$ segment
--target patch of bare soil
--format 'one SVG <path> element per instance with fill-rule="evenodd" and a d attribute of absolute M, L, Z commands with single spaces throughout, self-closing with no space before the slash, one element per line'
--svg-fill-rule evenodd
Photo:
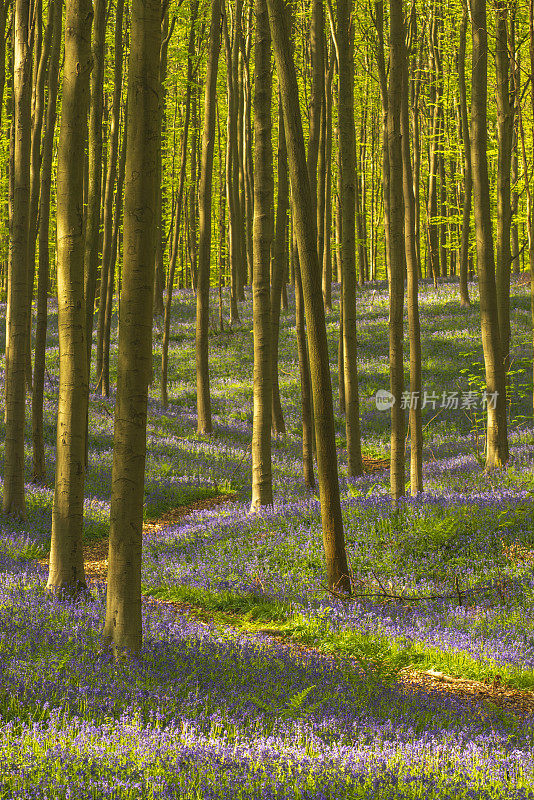
<path fill-rule="evenodd" d="M 204 499 L 171 510 L 156 521 L 144 523 L 143 531 L 149 530 L 156 531 L 179 520 L 192 512 L 216 507 L 225 503 L 235 500 L 235 495 L 220 495 Z M 106 581 L 107 577 L 109 539 L 107 537 L 99 541 L 86 545 L 84 549 L 84 563 L 86 577 L 96 580 Z M 48 557 L 38 562 L 44 566 L 48 567 L 49 561 Z"/>
<path fill-rule="evenodd" d="M 372 458 L 362 457 L 362 462 L 365 473 L 371 473 L 385 469 L 390 467 L 390 459 L 376 459 Z"/>

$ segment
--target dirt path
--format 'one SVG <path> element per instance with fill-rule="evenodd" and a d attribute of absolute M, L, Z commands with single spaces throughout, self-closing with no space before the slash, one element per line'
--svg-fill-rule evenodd
<path fill-rule="evenodd" d="M 492 713 L 492 706 L 496 706 L 508 714 L 513 715 L 520 720 L 534 713 L 534 692 L 511 689 L 503 685 L 498 674 L 491 684 L 465 679 L 459 679 L 433 670 L 428 671 L 405 671 L 398 676 L 398 681 L 416 693 L 426 692 L 459 698 L 470 704 L 474 700 L 482 701 L 488 714 Z M 156 522 L 144 523 L 143 530 L 158 530 L 195 511 L 212 508 L 235 500 L 235 496 L 223 495 L 206 499 L 172 510 Z M 105 581 L 107 576 L 108 537 L 84 548 L 85 574 L 90 578 Z M 167 606 L 174 611 L 187 617 L 207 624 L 213 622 L 213 617 L 209 611 L 185 602 L 157 600 L 143 595 L 143 602 L 148 606 L 152 605 Z M 317 648 L 309 647 L 283 638 L 273 629 L 265 628 L 250 632 L 250 636 L 261 634 L 267 641 L 295 652 L 304 652 L 320 654 L 324 658 L 324 653 Z M 386 460 L 364 460 L 366 471 L 371 472 L 390 465 Z M 218 618 L 230 629 L 239 630 L 238 620 L 230 615 L 219 614 Z M 48 567 L 48 558 L 39 562 Z"/>

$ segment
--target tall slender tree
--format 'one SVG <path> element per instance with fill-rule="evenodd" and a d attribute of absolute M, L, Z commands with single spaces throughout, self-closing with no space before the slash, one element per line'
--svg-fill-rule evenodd
<path fill-rule="evenodd" d="M 48 584 L 49 591 L 75 594 L 84 589 L 83 532 L 86 420 L 88 392 L 84 274 L 83 180 L 91 63 L 91 38 L 92 6 L 90 0 L 67 0 L 65 30 L 65 57 L 63 75 L 62 107 L 58 151 L 58 173 L 57 177 L 58 317 L 60 363 L 55 486 L 52 514 L 52 530 Z"/>
<path fill-rule="evenodd" d="M 190 28 L 188 46 L 187 77 L 181 158 L 176 197 L 170 260 L 168 271 L 164 316 L 164 327 L 162 347 L 161 388 L 161 401 L 164 408 L 168 407 L 168 353 L 170 338 L 170 332 L 172 297 L 179 246 L 179 237 L 185 188 L 187 161 L 191 98 L 191 90 L 193 71 L 193 61 L 195 46 L 196 30 L 195 30 L 199 4 L 198 0 L 191 0 L 190 11 Z"/>
<path fill-rule="evenodd" d="M 356 246 L 355 229 L 356 207 L 356 162 L 354 104 L 354 39 L 353 0 L 338 0 L 337 36 L 339 60 L 339 92 L 338 101 L 340 158 L 342 193 L 341 202 L 342 224 L 342 263 L 343 273 L 342 292 L 343 314 L 343 359 L 346 434 L 347 440 L 347 469 L 349 475 L 359 475 L 363 472 L 361 449 L 360 420 L 357 360 L 356 311 Z"/>
<path fill-rule="evenodd" d="M 92 51 L 93 66 L 91 71 L 90 86 L 91 95 L 88 134 L 88 177 L 84 264 L 85 279 L 84 289 L 85 297 L 87 364 L 90 371 L 95 297 L 99 260 L 102 184 L 103 138 L 103 128 L 102 124 L 103 112 L 104 53 L 105 43 L 106 13 L 106 0 L 95 0 Z M 107 272 L 101 278 L 98 326 L 97 367 L 97 381 L 100 386 L 102 366 L 102 343 L 104 319 L 105 288 L 107 284 Z"/>
<path fill-rule="evenodd" d="M 350 593 L 351 585 L 346 554 L 340 500 L 330 369 L 316 240 L 316 221 L 307 166 L 295 66 L 291 52 L 284 0 L 267 0 L 272 38 L 283 106 L 291 187 L 294 204 L 294 222 L 298 244 L 309 347 L 315 418 L 315 426 L 322 526 L 328 584 L 339 591 Z"/>
<path fill-rule="evenodd" d="M 510 75 L 513 62 L 509 50 L 511 24 L 508 3 L 503 0 L 497 0 L 495 11 L 496 36 L 495 49 L 497 124 L 498 153 L 497 176 L 496 276 L 497 305 L 499 332 L 501 347 L 501 356 L 505 372 L 509 370 L 510 330 L 510 280 L 512 259 L 511 246 L 511 175 L 515 101 L 513 94 L 513 82 L 510 86 Z"/>
<path fill-rule="evenodd" d="M 104 639 L 112 643 L 117 654 L 138 651 L 142 641 L 141 610 L 141 564 L 147 401 L 152 359 L 152 322 L 154 275 L 158 127 L 160 23 L 160 0 L 132 0 L 131 43 L 128 72 L 127 139 L 124 215 L 124 260 L 120 315 L 117 386 L 115 421 L 106 615 L 103 634 Z"/>
<path fill-rule="evenodd" d="M 416 231 L 416 215 L 410 142 L 409 97 L 409 63 L 406 50 L 404 51 L 402 61 L 401 131 L 402 162 L 404 206 L 404 230 L 407 283 L 407 296 L 410 354 L 410 408 L 409 417 L 411 449 L 410 454 L 411 467 L 410 472 L 411 492 L 414 496 L 423 490 L 422 465 L 422 429 L 421 406 L 421 348 L 418 297 L 418 284 L 419 268 L 417 260 Z"/>
<path fill-rule="evenodd" d="M 256 31 L 255 54 L 255 87 L 254 110 L 255 155 L 253 250 L 253 322 L 254 346 L 253 403 L 252 462 L 252 512 L 272 503 L 271 435 L 272 384 L 270 280 L 270 255 L 272 236 L 273 178 L 271 130 L 271 40 L 266 0 L 255 0 Z"/>
<path fill-rule="evenodd" d="M 404 388 L 403 342 L 404 277 L 406 261 L 404 231 L 404 207 L 401 108 L 405 53 L 405 41 L 402 0 L 390 0 L 390 53 L 388 99 L 388 135 L 390 208 L 389 215 L 389 258 L 390 270 L 389 293 L 389 344 L 390 390 L 394 400 L 391 410 L 391 444 L 390 467 L 391 495 L 395 504 L 405 492 L 404 440 L 405 418 L 401 400 Z"/>
<path fill-rule="evenodd" d="M 6 421 L 4 473 L 3 511 L 21 518 L 25 516 L 24 471 L 25 374 L 26 360 L 28 289 L 28 245 L 29 229 L 31 116 L 32 37 L 29 0 L 15 0 L 14 15 L 14 134 L 12 172 L 13 178 L 13 204 L 10 248 L 11 256 L 8 280 L 8 307 L 6 331 Z"/>
<path fill-rule="evenodd" d="M 464 179 L 462 213 L 462 219 L 459 269 L 460 277 L 460 299 L 462 307 L 470 307 L 468 288 L 468 271 L 470 228 L 472 197 L 472 171 L 470 134 L 467 107 L 467 97 L 465 71 L 466 49 L 466 41 L 468 21 L 467 0 L 462 0 L 462 18 L 460 26 L 459 44 L 457 59 L 462 145 L 464 161 L 463 174 Z"/>
<path fill-rule="evenodd" d="M 54 135 L 57 115 L 57 98 L 62 27 L 62 0 L 56 0 L 48 6 L 53 26 L 50 58 L 48 68 L 48 100 L 42 146 L 42 155 L 39 206 L 39 241 L 37 307 L 35 341 L 34 370 L 32 389 L 32 434 L 33 456 L 33 479 L 37 482 L 44 481 L 46 472 L 43 425 L 43 410 L 46 340 L 48 315 L 49 267 L 49 259 L 50 195 L 52 175 Z"/>
<path fill-rule="evenodd" d="M 212 184 L 215 134 L 215 120 L 217 77 L 220 46 L 221 8 L 220 0 L 216 0 L 212 5 L 208 60 L 205 89 L 203 138 L 199 196 L 199 239 L 198 272 L 196 304 L 196 370 L 197 392 L 197 428 L 199 434 L 210 434 L 212 429 L 208 350 L 209 316 L 209 294 L 210 272 Z"/>
<path fill-rule="evenodd" d="M 471 0 L 472 36 L 472 86 L 471 109 L 471 152 L 473 175 L 474 209 L 477 249 L 477 265 L 479 281 L 481 326 L 486 378 L 486 390 L 488 398 L 487 417 L 486 470 L 502 466 L 508 461 L 508 450 L 505 379 L 499 330 L 494 255 L 487 153 L 487 56 L 488 52 L 486 0 Z"/>

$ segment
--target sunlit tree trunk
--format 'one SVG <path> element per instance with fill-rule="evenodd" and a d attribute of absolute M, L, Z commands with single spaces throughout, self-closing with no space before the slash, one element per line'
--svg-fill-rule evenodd
<path fill-rule="evenodd" d="M 486 0 L 471 0 L 472 30 L 473 49 L 472 54 L 471 145 L 471 152 L 473 173 L 474 209 L 477 247 L 477 262 L 479 282 L 482 339 L 486 376 L 486 391 L 489 398 L 496 397 L 496 402 L 488 401 L 486 456 L 486 469 L 490 470 L 506 464 L 508 457 L 505 375 L 503 366 L 498 321 L 496 286 L 487 155 L 487 51 Z"/>
<path fill-rule="evenodd" d="M 6 422 L 4 468 L 3 512 L 22 518 L 25 514 L 24 471 L 25 374 L 28 325 L 28 245 L 29 227 L 31 122 L 32 58 L 29 0 L 15 0 L 14 19 L 14 118 L 12 231 L 10 239 L 11 259 L 8 281 L 8 296 L 6 330 Z"/>
<path fill-rule="evenodd" d="M 325 308 L 331 311 L 332 303 L 331 294 L 332 272 L 332 256 L 331 247 L 332 225 L 332 84 L 335 59 L 332 53 L 330 65 L 325 82 L 325 127 L 326 131 L 325 150 L 325 166 L 326 170 L 325 183 L 324 228 L 324 247 L 322 267 L 322 289 Z"/>
<path fill-rule="evenodd" d="M 240 222 L 238 146 L 237 135 L 238 112 L 237 99 L 237 66 L 239 46 L 240 26 L 242 10 L 242 0 L 237 0 L 235 12 L 233 39 L 231 43 L 228 28 L 227 14 L 224 18 L 224 29 L 227 70 L 228 110 L 227 159 L 227 189 L 230 237 L 231 295 L 231 323 L 239 322 L 239 315 L 237 302 L 242 296 L 241 280 L 243 273 L 242 259 L 243 255 L 243 248 L 240 239 L 241 226 Z"/>
<path fill-rule="evenodd" d="M 48 100 L 43 138 L 39 206 L 39 256 L 34 368 L 32 397 L 33 480 L 41 483 L 46 478 L 43 425 L 43 408 L 46 342 L 48 312 L 50 195 L 52 174 L 53 144 L 57 113 L 57 96 L 62 27 L 62 0 L 55 0 L 50 6 L 49 14 L 52 27 L 52 37 L 50 58 L 48 70 Z"/>
<path fill-rule="evenodd" d="M 467 99 L 465 73 L 465 63 L 466 37 L 468 21 L 467 8 L 467 0 L 463 0 L 462 7 L 462 19 L 460 27 L 460 33 L 457 63 L 459 88 L 461 127 L 464 162 L 464 180 L 459 272 L 460 272 L 460 302 L 463 307 L 470 307 L 468 288 L 468 272 L 470 225 L 472 198 L 472 178 L 471 147 L 468 115 L 467 110 Z"/>
<path fill-rule="evenodd" d="M 201 168 L 199 194 L 199 243 L 198 274 L 196 304 L 196 373 L 197 395 L 197 429 L 199 434 L 208 434 L 212 432 L 208 350 L 209 316 L 210 257 L 211 251 L 211 216 L 213 161 L 214 154 L 217 75 L 220 46 L 221 0 L 216 0 L 212 5 L 212 11 L 209 41 L 210 45 L 205 88 L 204 115 Z"/>
<path fill-rule="evenodd" d="M 131 45 L 128 71 L 127 140 L 124 215 L 124 259 L 119 331 L 117 387 L 115 410 L 113 462 L 106 615 L 103 635 L 114 647 L 116 653 L 139 651 L 142 640 L 141 609 L 141 561 L 148 382 L 151 374 L 152 350 L 151 345 L 154 273 L 158 128 L 160 21 L 160 0 L 132 0 Z"/>
<path fill-rule="evenodd" d="M 429 100 L 432 111 L 432 131 L 430 145 L 427 214 L 428 218 L 428 255 L 432 274 L 436 287 L 440 276 L 439 247 L 438 198 L 439 148 L 441 133 L 440 92 L 439 76 L 441 72 L 441 58 L 438 10 L 437 6 L 438 0 L 433 0 L 432 4 L 429 37 L 429 67 L 431 74 L 431 79 Z"/>
<path fill-rule="evenodd" d="M 391 408 L 391 441 L 390 474 L 392 502 L 396 503 L 405 491 L 404 439 L 405 427 L 404 411 L 401 402 L 404 389 L 403 338 L 404 277 L 405 267 L 403 168 L 401 122 L 401 105 L 405 52 L 402 0 L 390 0 L 390 59 L 388 97 L 388 141 L 390 184 L 389 245 L 390 280 L 389 285 L 389 343 L 390 389 L 394 402 Z"/>
<path fill-rule="evenodd" d="M 275 236 L 273 246 L 271 294 L 271 329 L 272 333 L 271 350 L 272 378 L 272 428 L 274 432 L 280 434 L 285 433 L 285 426 L 279 391 L 278 362 L 278 353 L 280 310 L 283 283 L 286 270 L 286 246 L 288 222 L 289 190 L 289 183 L 287 161 L 287 154 L 282 106 L 279 99 L 278 120 L 278 155 L 277 159 L 278 185 Z"/>
<path fill-rule="evenodd" d="M 312 392 L 308 348 L 306 339 L 304 302 L 297 240 L 294 232 L 292 246 L 293 250 L 296 332 L 301 390 L 302 434 L 302 456 L 304 485 L 310 489 L 315 487 L 314 465 L 313 458 L 313 419 Z"/>
<path fill-rule="evenodd" d="M 164 325 L 162 348 L 161 387 L 161 401 L 164 408 L 168 407 L 168 353 L 170 337 L 170 330 L 172 295 L 179 245 L 179 236 L 185 186 L 190 113 L 191 83 L 193 68 L 193 60 L 195 45 L 195 25 L 198 12 L 198 0 L 192 0 L 190 8 L 190 29 L 188 47 L 188 58 L 184 121 L 184 126 L 182 140 L 181 162 L 179 175 L 174 220 L 171 253 L 168 274 L 165 302 Z"/>
<path fill-rule="evenodd" d="M 102 119 L 103 112 L 104 49 L 105 45 L 106 0 L 95 0 L 94 13 L 93 41 L 92 45 L 91 98 L 88 132 L 88 176 L 84 263 L 85 281 L 84 292 L 85 296 L 87 367 L 90 373 L 95 297 L 99 257 L 101 210 L 103 143 Z M 102 269 L 98 321 L 97 364 L 97 382 L 100 386 L 102 367 L 102 350 L 107 278 L 107 267 Z"/>
<path fill-rule="evenodd" d="M 497 305 L 501 353 L 505 374 L 509 368 L 510 330 L 510 280 L 512 256 L 510 239 L 511 231 L 511 169 L 514 122 L 514 98 L 510 91 L 510 83 L 509 79 L 511 64 L 509 52 L 509 19 L 508 4 L 503 0 L 496 0 L 496 33 L 495 52 L 498 150 L 497 181 L 496 272 Z"/>
<path fill-rule="evenodd" d="M 154 298 L 154 316 L 161 317 L 164 311 L 163 296 L 165 281 L 165 270 L 163 260 L 164 247 L 163 236 L 163 213 L 164 187 L 162 179 L 162 155 L 165 127 L 166 88 L 165 83 L 167 75 L 167 59 L 169 42 L 175 25 L 175 16 L 169 28 L 169 21 L 168 0 L 162 0 L 162 19 L 159 74 L 160 84 L 160 100 L 159 113 L 160 117 L 159 130 L 160 146 L 158 150 L 158 159 L 157 204 L 156 212 L 157 216 L 157 229 Z"/>
<path fill-rule="evenodd" d="M 410 146 L 409 91 L 408 55 L 404 52 L 402 60 L 402 77 L 401 134 L 404 206 L 404 233 L 407 276 L 407 297 L 410 351 L 410 394 L 411 398 L 409 416 L 411 452 L 410 457 L 410 466 L 411 494 L 414 496 L 423 490 L 422 465 L 421 375 L 421 353 L 420 326 L 418 302 L 418 287 L 419 269 L 417 260 L 415 199 L 413 189 L 413 176 Z"/>
<path fill-rule="evenodd" d="M 65 30 L 65 56 L 63 78 L 61 119 L 58 150 L 58 172 L 57 176 L 58 318 L 60 361 L 55 488 L 52 513 L 52 531 L 48 585 L 49 591 L 76 594 L 85 587 L 83 552 L 83 531 L 86 415 L 88 399 L 88 386 L 84 289 L 83 191 L 84 155 L 89 97 L 89 78 L 91 66 L 91 38 L 92 6 L 90 0 L 67 0 Z"/>
<path fill-rule="evenodd" d="M 252 490 L 251 511 L 272 504 L 271 436 L 272 392 L 270 277 L 270 255 L 272 235 L 273 177 L 271 131 L 271 102 L 272 98 L 271 71 L 271 42 L 266 0 L 255 0 L 256 33 L 255 48 L 255 86 L 254 109 L 255 157 L 253 248 L 253 322 L 254 344 L 252 461 Z"/>
<path fill-rule="evenodd" d="M 102 394 L 107 397 L 110 389 L 109 377 L 110 334 L 113 303 L 113 292 L 115 280 L 113 242 L 113 198 L 117 173 L 117 166 L 119 146 L 120 111 L 122 90 L 123 68 L 123 20 L 124 0 L 117 0 L 114 51 L 114 72 L 113 101 L 111 118 L 110 137 L 104 197 L 104 221 L 102 255 L 102 276 L 106 276 L 107 280 L 105 284 L 101 280 L 100 293 L 105 293 L 103 328 L 102 335 L 101 374 L 98 378 L 101 382 Z"/>
<path fill-rule="evenodd" d="M 338 0 L 338 25 L 337 34 L 339 50 L 339 96 L 338 101 L 342 195 L 341 199 L 342 221 L 342 258 L 343 278 L 342 287 L 345 414 L 347 445 L 347 470 L 349 475 L 353 476 L 362 474 L 359 397 L 358 387 L 356 318 L 356 242 L 355 238 L 356 190 L 354 99 L 354 74 L 353 69 L 354 43 L 351 19 L 353 4 L 352 0 Z"/>
<path fill-rule="evenodd" d="M 33 104 L 31 128 L 30 189 L 29 232 L 28 259 L 29 268 L 28 283 L 28 321 L 27 356 L 28 360 L 26 369 L 28 386 L 32 388 L 31 340 L 32 314 L 35 274 L 36 244 L 39 222 L 38 210 L 39 206 L 41 163 L 41 141 L 45 102 L 45 86 L 47 73 L 53 22 L 53 13 L 49 11 L 46 29 L 43 38 L 39 34 L 34 46 L 33 85 Z M 38 0 L 35 9 L 38 22 L 38 32 L 42 31 L 42 0 Z"/>
<path fill-rule="evenodd" d="M 308 175 L 295 69 L 290 46 L 284 0 L 268 0 L 269 18 L 283 107 L 290 178 L 294 208 L 294 223 L 298 245 L 309 347 L 314 411 L 322 527 L 328 585 L 332 589 L 350 594 L 351 586 L 346 554 L 340 502 L 331 382 L 320 272 L 317 255 L 314 208 Z"/>

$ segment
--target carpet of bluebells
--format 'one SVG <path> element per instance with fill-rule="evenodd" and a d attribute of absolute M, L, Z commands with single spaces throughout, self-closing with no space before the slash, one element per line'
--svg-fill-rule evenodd
<path fill-rule="evenodd" d="M 39 563 L 49 550 L 59 360 L 56 306 L 51 299 L 45 404 L 48 485 L 32 485 L 29 413 L 27 434 L 27 520 L 22 525 L 0 516 L 0 798 L 148 798 L 382 799 L 480 800 L 534 798 L 534 715 L 522 719 L 487 703 L 423 690 L 391 678 L 384 666 L 395 661 L 484 680 L 497 674 L 514 686 L 534 689 L 534 583 L 532 371 L 529 297 L 525 286 L 513 285 L 509 426 L 512 459 L 504 471 L 483 473 L 482 351 L 476 286 L 471 287 L 473 309 L 461 309 L 455 284 L 421 290 L 423 387 L 431 401 L 424 406 L 424 493 L 391 509 L 388 470 L 374 471 L 359 478 L 346 477 L 344 420 L 337 415 L 336 426 L 345 532 L 355 592 L 354 602 L 343 604 L 325 590 L 318 497 L 301 484 L 299 379 L 292 294 L 281 321 L 280 387 L 288 434 L 273 438 L 274 506 L 250 516 L 252 332 L 250 290 L 240 310 L 241 323 L 220 333 L 214 317 L 210 339 L 214 436 L 196 436 L 194 332 L 194 296 L 187 290 L 175 293 L 170 357 L 169 408 L 163 411 L 157 393 L 162 334 L 155 323 L 154 380 L 150 395 L 145 509 L 148 518 L 197 499 L 228 492 L 230 503 L 194 512 L 161 529 L 148 529 L 144 539 L 143 586 L 146 597 L 188 601 L 213 609 L 230 609 L 251 624 L 240 627 L 224 625 L 216 613 L 195 621 L 154 600 L 143 603 L 144 645 L 138 658 L 116 662 L 100 638 L 105 606 L 105 584 L 91 583 L 92 598 L 72 604 L 51 599 L 45 594 L 46 570 Z M 358 296 L 360 389 L 363 450 L 368 459 L 388 458 L 390 416 L 376 408 L 375 391 L 388 388 L 387 287 L 375 283 Z M 114 400 L 91 395 L 85 536 L 92 541 L 106 536 L 109 513 Z M 327 319 L 336 410 L 339 285 Z M 463 398 L 468 391 L 477 402 L 468 405 L 442 402 L 443 393 Z M 383 591 L 419 600 L 384 602 Z M 3 463 L 4 426 L 0 421 L 0 467 Z M 112 339 L 112 378 L 116 367 L 116 337 Z M 291 638 L 316 649 L 291 647 Z M 266 623 L 280 635 L 267 635 Z"/>

